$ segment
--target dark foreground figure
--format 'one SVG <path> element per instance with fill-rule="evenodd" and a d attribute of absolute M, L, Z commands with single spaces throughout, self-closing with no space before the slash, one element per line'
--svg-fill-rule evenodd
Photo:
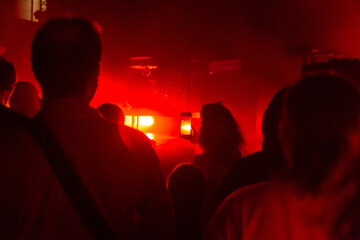
<path fill-rule="evenodd" d="M 284 113 L 281 120 L 280 131 L 280 140 L 285 158 L 290 162 L 290 169 L 285 177 L 246 187 L 234 192 L 220 207 L 211 224 L 206 239 L 291 239 L 295 240 L 312 239 L 322 240 L 337 239 L 360 239 L 359 224 L 359 197 L 360 125 L 360 96 L 359 89 L 344 79 L 329 75 L 315 75 L 301 80 L 290 89 L 286 97 Z"/>
<path fill-rule="evenodd" d="M 14 65 L 3 57 L 0 57 L 0 132 L 5 128 L 11 125 L 22 123 L 26 119 L 21 116 L 5 106 L 15 86 L 16 80 L 16 73 Z"/>
<path fill-rule="evenodd" d="M 35 77 L 42 86 L 44 105 L 31 124 L 20 129 L 11 129 L 1 134 L 0 145 L 1 158 L 0 165 L 0 239 L 115 239 L 120 237 L 134 239 L 171 239 L 173 228 L 170 206 L 162 173 L 155 153 L 150 144 L 142 151 L 135 153 L 124 145 L 116 123 L 103 119 L 95 109 L 88 106 L 96 90 L 99 72 L 99 65 L 101 54 L 101 43 L 99 34 L 95 25 L 86 20 L 78 18 L 62 18 L 49 21 L 37 32 L 32 44 L 32 65 Z M 48 137 L 45 141 L 33 140 L 37 132 L 29 132 L 34 123 L 38 124 L 39 130 L 48 129 L 55 139 Z M 100 215 L 104 220 L 104 227 L 98 231 L 91 227 L 91 217 Z M 53 156 L 56 161 L 50 161 L 48 152 L 57 144 L 61 149 Z M 75 173 L 81 183 L 73 181 L 76 177 L 70 176 L 69 172 Z M 82 192 L 89 193 L 90 201 L 83 196 Z M 75 199 L 86 199 L 81 203 Z"/>
<path fill-rule="evenodd" d="M 286 87 L 279 90 L 272 99 L 269 104 L 263 115 L 262 126 L 263 139 L 262 146 L 262 150 L 237 160 L 232 164 L 227 172 L 222 179 L 218 192 L 219 203 L 225 199 L 231 192 L 245 186 L 265 181 L 282 175 L 287 169 L 287 162 L 282 153 L 278 135 L 279 125 L 282 113 L 283 100 L 288 88 Z"/>
<path fill-rule="evenodd" d="M 212 216 L 218 206 L 217 198 L 217 192 L 221 179 L 231 164 L 241 158 L 241 153 L 239 149 L 243 142 L 243 138 L 239 130 L 238 124 L 230 111 L 220 102 L 204 104 L 201 109 L 201 124 L 198 142 L 204 153 L 195 156 L 190 165 L 188 164 L 180 165 L 175 168 L 169 177 L 169 190 L 174 206 L 176 219 L 177 235 L 178 239 L 199 239 Z"/>
<path fill-rule="evenodd" d="M 205 228 L 219 205 L 218 200 L 218 191 L 222 178 L 232 164 L 242 158 L 240 148 L 244 141 L 237 122 L 230 110 L 221 103 L 217 102 L 203 105 L 200 112 L 201 118 L 201 126 L 199 130 L 199 137 L 198 142 L 204 153 L 195 156 L 191 163 L 200 168 L 204 173 L 206 181 L 206 189 L 202 209 L 202 228 Z"/>
<path fill-rule="evenodd" d="M 173 171 L 169 177 L 168 182 L 168 188 L 172 201 L 175 215 L 176 229 L 176 240 L 200 240 L 202 236 L 201 216 L 203 207 L 203 203 L 206 189 L 206 180 L 202 171 L 197 167 L 191 164 L 179 164 Z"/>

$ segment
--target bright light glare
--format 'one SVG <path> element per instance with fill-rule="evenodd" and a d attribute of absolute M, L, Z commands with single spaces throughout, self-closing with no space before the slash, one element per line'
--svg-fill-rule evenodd
<path fill-rule="evenodd" d="M 134 116 L 133 121 L 134 119 L 132 127 L 136 129 L 138 129 L 138 117 L 136 116 Z"/>
<path fill-rule="evenodd" d="M 181 129 L 188 131 L 191 131 L 191 126 L 192 125 L 189 124 L 181 126 Z"/>
<path fill-rule="evenodd" d="M 155 139 L 154 138 L 154 135 L 151 133 L 145 133 L 146 136 L 151 140 Z"/>
<path fill-rule="evenodd" d="M 153 125 L 154 121 L 153 117 L 151 116 L 139 116 L 139 125 L 144 126 L 149 126 Z"/>
<path fill-rule="evenodd" d="M 132 122 L 133 117 L 130 115 L 125 115 L 125 120 L 124 125 L 131 127 L 132 127 L 132 124 L 133 120 Z"/>

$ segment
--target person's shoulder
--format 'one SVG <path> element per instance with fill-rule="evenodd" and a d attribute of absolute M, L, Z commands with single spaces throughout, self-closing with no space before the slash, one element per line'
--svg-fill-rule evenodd
<path fill-rule="evenodd" d="M 0 105 L 0 135 L 5 137 L 23 135 L 29 132 L 27 130 L 27 125 L 30 121 L 30 119 L 21 115 L 6 107 L 2 105 Z"/>
<path fill-rule="evenodd" d="M 0 115 L 3 116 L 10 116 L 15 115 L 15 112 L 13 111 L 9 108 L 1 104 L 0 105 Z"/>
<path fill-rule="evenodd" d="M 264 166 L 262 162 L 263 155 L 261 150 L 252 154 L 242 158 L 240 158 L 233 162 L 229 169 L 223 178 L 222 183 L 225 188 L 230 187 L 230 190 L 234 190 L 244 186 L 264 181 L 268 179 L 267 174 L 264 173 Z"/>
<path fill-rule="evenodd" d="M 176 181 L 177 179 L 183 181 L 190 181 L 188 180 L 189 178 L 191 182 L 194 179 L 205 179 L 204 174 L 200 168 L 193 164 L 189 163 L 181 163 L 177 165 L 170 174 L 169 177 L 169 181 L 175 180 Z"/>
<path fill-rule="evenodd" d="M 119 126 L 119 130 L 121 138 L 126 146 L 131 150 L 149 150 L 149 149 L 153 150 L 152 145 L 150 140 L 144 133 L 140 131 L 124 125 L 125 126 Z"/>
<path fill-rule="evenodd" d="M 241 188 L 231 194 L 222 202 L 215 215 L 206 234 L 209 238 L 206 239 L 242 239 L 245 235 L 249 236 L 258 234 L 268 227 L 263 224 L 268 223 L 275 220 L 278 208 L 284 203 L 281 200 L 283 194 L 287 194 L 284 187 L 285 184 L 280 180 L 272 180 L 260 183 Z"/>
<path fill-rule="evenodd" d="M 265 156 L 264 155 L 263 151 L 258 151 L 246 156 L 241 159 L 241 163 L 244 165 L 255 165 L 262 164 L 263 161 Z"/>
<path fill-rule="evenodd" d="M 120 125 L 120 130 L 125 134 L 129 134 L 130 136 L 139 140 L 148 142 L 149 140 L 147 136 L 142 132 L 136 129 L 129 127 L 125 125 L 121 126 Z"/>
<path fill-rule="evenodd" d="M 272 179 L 274 180 L 271 180 L 246 186 L 239 189 L 235 191 L 228 196 L 225 201 L 242 202 L 248 202 L 252 203 L 259 202 L 266 200 L 269 196 L 278 196 L 278 194 L 282 192 L 284 185 L 281 180 L 276 179 Z"/>
<path fill-rule="evenodd" d="M 22 124 L 26 122 L 29 119 L 15 112 L 9 108 L 0 104 L 0 128 L 4 128 L 13 125 Z"/>
<path fill-rule="evenodd" d="M 151 145 L 150 139 L 142 132 L 133 128 L 132 128 L 125 125 L 123 126 L 119 126 L 120 135 L 121 135 L 124 140 L 127 140 L 124 142 L 130 141 L 130 143 L 135 144 L 144 144 L 148 145 L 149 144 Z"/>
<path fill-rule="evenodd" d="M 242 239 L 243 235 L 242 230 L 247 231 L 248 228 L 252 229 L 258 223 L 257 218 L 263 214 L 263 209 L 270 205 L 267 196 L 271 189 L 275 183 L 273 181 L 265 182 L 247 186 L 239 189 L 230 194 L 221 204 L 217 210 L 205 234 L 206 239 Z"/>
<path fill-rule="evenodd" d="M 190 163 L 200 168 L 201 168 L 201 167 L 203 164 L 205 160 L 205 158 L 203 154 L 199 154 L 195 155 L 193 159 L 192 159 Z"/>
<path fill-rule="evenodd" d="M 25 146 L 32 148 L 34 144 L 32 137 L 26 125 L 29 120 L 27 119 L 22 119 L 21 122 L 16 123 L 12 122 L 11 124 L 3 125 L 0 129 L 0 151 L 2 155 L 3 159 L 9 157 L 12 159 L 17 157 L 22 151 Z M 9 155 L 5 154 L 9 152 Z"/>
<path fill-rule="evenodd" d="M 263 157 L 263 151 L 261 150 L 259 151 L 257 151 L 242 158 L 245 160 L 250 161 L 252 160 L 255 159 L 262 157 Z"/>
<path fill-rule="evenodd" d="M 258 151 L 256 152 L 251 154 L 244 157 L 240 157 L 235 160 L 231 165 L 230 171 L 233 170 L 243 169 L 243 167 L 250 164 L 251 165 L 252 165 L 256 164 L 257 160 L 258 159 L 262 157 L 262 151 Z"/>

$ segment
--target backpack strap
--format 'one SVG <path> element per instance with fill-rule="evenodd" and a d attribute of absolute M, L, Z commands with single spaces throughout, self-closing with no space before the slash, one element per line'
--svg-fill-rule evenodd
<path fill-rule="evenodd" d="M 41 149 L 48 163 L 70 201 L 80 217 L 91 233 L 94 239 L 122 239 L 125 237 L 116 235 L 107 222 L 105 218 L 100 211 L 97 205 L 80 177 L 71 162 L 67 157 L 52 133 L 41 118 L 34 118 L 27 125 L 29 131 Z"/>

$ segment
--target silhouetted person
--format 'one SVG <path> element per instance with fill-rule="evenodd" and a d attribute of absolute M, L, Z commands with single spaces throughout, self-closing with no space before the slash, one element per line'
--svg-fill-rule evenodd
<path fill-rule="evenodd" d="M 15 68 L 13 64 L 2 57 L 0 57 L 0 128 L 4 128 L 10 124 L 14 124 L 22 121 L 23 119 L 20 115 L 16 114 L 16 113 L 5 106 L 14 88 L 16 81 L 16 75 Z"/>
<path fill-rule="evenodd" d="M 20 114 L 29 118 L 33 118 L 41 108 L 41 100 L 39 96 L 39 94 L 35 86 L 32 84 L 28 82 L 17 82 L 15 86 L 15 88 L 9 100 L 9 104 L 11 109 L 16 112 Z"/>
<path fill-rule="evenodd" d="M 203 105 L 200 112 L 201 118 L 201 126 L 199 130 L 198 142 L 203 151 L 202 155 L 196 155 L 192 162 L 196 166 L 202 170 L 206 179 L 206 193 L 203 208 L 203 225 L 205 226 L 217 207 L 216 194 L 221 180 L 223 176 L 233 162 L 242 157 L 239 148 L 243 141 L 236 121 L 229 110 L 221 103 L 217 102 Z"/>
<path fill-rule="evenodd" d="M 115 104 L 108 103 L 104 103 L 97 107 L 102 116 L 103 116 L 107 119 L 116 122 L 121 125 L 124 125 L 125 120 L 125 116 L 121 108 Z"/>
<path fill-rule="evenodd" d="M 46 22 L 36 34 L 32 43 L 31 59 L 33 71 L 43 90 L 43 107 L 33 121 L 40 120 L 49 128 L 65 156 L 73 167 L 110 228 L 116 235 L 130 238 L 149 239 L 172 239 L 172 216 L 166 187 L 157 157 L 149 142 L 148 147 L 137 153 L 126 147 L 121 138 L 117 124 L 102 118 L 97 110 L 88 106 L 97 88 L 102 45 L 97 25 L 80 18 L 59 18 Z M 1 162 L 0 175 L 0 228 L 0 239 L 94 239 L 91 230 L 77 211 L 78 207 L 73 202 L 54 173 L 38 144 L 25 128 L 20 131 L 8 130 L 10 140 L 5 143 L 0 141 Z"/>
<path fill-rule="evenodd" d="M 172 200 L 175 213 L 176 231 L 177 239 L 201 239 L 202 235 L 201 220 L 201 215 L 202 207 L 206 186 L 205 176 L 201 170 L 195 166 L 190 164 L 180 164 L 173 170 L 168 179 L 168 189 Z"/>
<path fill-rule="evenodd" d="M 137 153 L 141 153 L 154 152 L 152 146 L 150 141 L 149 143 L 149 138 L 142 132 L 138 130 L 128 126 L 124 125 L 125 120 L 125 116 L 121 108 L 115 104 L 108 103 L 104 103 L 97 108 L 100 113 L 105 119 L 109 120 L 118 124 L 120 136 L 121 136 L 122 140 L 128 148 Z M 157 158 L 156 154 L 152 154 L 153 156 Z"/>
<path fill-rule="evenodd" d="M 284 154 L 290 165 L 289 172 L 282 178 L 246 187 L 236 191 L 228 197 L 219 209 L 210 226 L 206 239 L 317 239 L 343 239 L 349 232 L 351 226 L 348 221 L 342 221 L 342 225 L 338 226 L 338 220 L 353 197 L 356 188 L 359 184 L 358 179 L 360 155 L 360 96 L 359 89 L 343 78 L 330 75 L 315 75 L 301 80 L 289 89 L 285 102 L 285 107 L 280 126 L 280 140 Z M 347 239 L 359 239 L 359 235 Z"/>
<path fill-rule="evenodd" d="M 235 190 L 241 187 L 260 182 L 265 181 L 282 174 L 287 168 L 287 162 L 284 157 L 281 149 L 278 134 L 280 121 L 282 113 L 283 100 L 285 96 L 287 88 L 283 88 L 277 92 L 270 102 L 263 115 L 262 126 L 263 139 L 262 146 L 262 150 L 254 153 L 248 156 L 238 160 L 232 164 L 228 171 L 223 177 L 219 191 L 219 199 L 220 203 L 225 197 Z"/>

